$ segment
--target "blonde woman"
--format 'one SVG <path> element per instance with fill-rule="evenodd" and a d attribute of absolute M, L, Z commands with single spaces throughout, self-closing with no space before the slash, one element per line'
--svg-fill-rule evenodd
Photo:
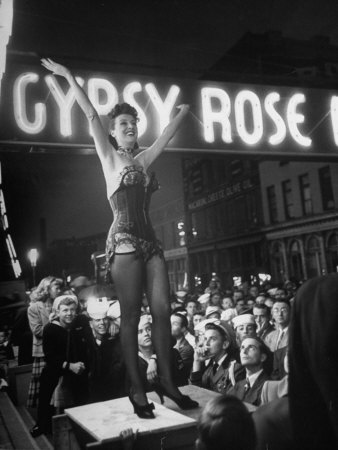
<path fill-rule="evenodd" d="M 63 284 L 63 279 L 52 276 L 49 276 L 42 279 L 37 287 L 30 293 L 30 304 L 27 310 L 29 325 L 33 335 L 33 344 L 32 351 L 33 361 L 32 374 L 28 394 L 27 406 L 35 408 L 38 404 L 39 388 L 39 379 L 43 368 L 45 364 L 44 355 L 42 347 L 42 339 L 43 329 L 46 324 L 49 323 L 49 317 L 52 310 L 52 305 L 54 300 L 61 292 Z"/>

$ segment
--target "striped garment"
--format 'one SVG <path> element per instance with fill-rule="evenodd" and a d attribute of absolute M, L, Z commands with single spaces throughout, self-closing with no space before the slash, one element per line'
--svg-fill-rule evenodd
<path fill-rule="evenodd" d="M 28 391 L 27 407 L 36 408 L 38 403 L 40 383 L 40 376 L 45 365 L 46 365 L 44 357 L 35 357 L 33 362 L 32 369 L 31 379 Z"/>

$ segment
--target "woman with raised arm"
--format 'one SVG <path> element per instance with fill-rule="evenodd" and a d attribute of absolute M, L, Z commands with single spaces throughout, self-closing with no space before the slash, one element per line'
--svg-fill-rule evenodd
<path fill-rule="evenodd" d="M 189 110 L 189 105 L 178 105 L 179 111 L 152 146 L 134 156 L 134 151 L 137 146 L 138 130 L 137 125 L 138 119 L 136 109 L 127 103 L 117 104 L 109 115 L 111 122 L 109 135 L 105 130 L 95 109 L 85 93 L 67 68 L 49 59 L 42 59 L 42 65 L 54 74 L 64 76 L 74 91 L 76 99 L 89 120 L 97 152 L 101 162 L 106 182 L 108 199 L 114 214 L 114 220 L 108 234 L 106 250 L 107 260 L 121 305 L 121 342 L 131 386 L 129 398 L 134 407 L 134 412 L 141 418 L 154 418 L 154 405 L 148 403 L 143 387 L 138 365 L 138 344 L 137 337 L 143 291 L 145 290 L 148 299 L 153 320 L 153 338 L 160 378 L 159 393 L 172 399 L 183 409 L 196 408 L 199 404 L 181 393 L 173 382 L 170 363 L 171 335 L 168 272 L 160 244 L 156 239 L 155 234 L 150 222 L 148 212 L 151 196 L 158 187 L 154 174 L 149 176 L 147 171 L 152 162 L 160 155 L 177 130 Z"/>

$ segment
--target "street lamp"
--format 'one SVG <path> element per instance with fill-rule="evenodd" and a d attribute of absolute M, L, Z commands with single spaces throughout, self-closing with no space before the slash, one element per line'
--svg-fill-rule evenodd
<path fill-rule="evenodd" d="M 37 262 L 38 256 L 39 256 L 38 253 L 37 249 L 30 249 L 28 253 L 28 258 L 31 264 L 33 277 L 33 287 L 37 286 L 36 285 L 36 275 L 35 270 Z"/>

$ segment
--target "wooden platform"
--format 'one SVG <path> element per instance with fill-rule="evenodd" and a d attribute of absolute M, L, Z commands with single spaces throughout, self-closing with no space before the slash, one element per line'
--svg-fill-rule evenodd
<path fill-rule="evenodd" d="M 173 429 L 177 430 L 188 427 L 195 426 L 195 420 L 184 415 L 171 410 L 157 403 L 154 412 L 155 416 L 154 420 L 140 418 L 135 414 L 128 398 L 124 397 L 119 399 L 87 405 L 82 407 L 77 407 L 65 410 L 67 416 L 91 435 L 95 440 L 103 442 L 109 441 L 113 442 L 120 439 L 120 432 L 131 427 L 134 431 L 138 430 L 138 436 L 151 433 L 159 433 Z"/>
<path fill-rule="evenodd" d="M 167 449 L 193 450 L 197 434 L 197 420 L 203 407 L 209 399 L 218 394 L 193 386 L 185 386 L 180 389 L 182 393 L 190 395 L 199 402 L 200 407 L 193 410 L 183 411 L 173 402 L 165 397 L 165 404 L 161 405 L 158 396 L 154 393 L 147 394 L 150 401 L 155 403 L 155 419 L 140 419 L 133 411 L 133 407 L 127 397 L 110 401 L 91 404 L 65 410 L 65 415 L 55 417 L 53 421 L 54 433 L 54 444 L 55 450 L 77 450 L 81 448 L 103 449 L 108 448 L 112 450 L 121 448 L 120 432 L 127 428 L 132 428 L 134 432 L 138 429 L 138 437 L 135 448 L 154 450 L 162 448 Z"/>
<path fill-rule="evenodd" d="M 160 405 L 160 400 L 155 392 L 147 394 L 149 400 L 155 403 L 155 419 L 141 419 L 133 412 L 133 408 L 128 398 L 124 398 L 66 409 L 64 414 L 53 418 L 54 450 L 78 450 L 83 449 L 118 450 L 122 449 L 120 437 L 120 432 L 127 428 L 132 428 L 134 432 L 138 429 L 138 438 L 134 448 L 138 449 L 155 450 L 161 449 L 174 450 L 194 450 L 197 434 L 197 421 L 206 403 L 211 399 L 221 394 L 190 385 L 179 388 L 183 394 L 188 395 L 199 403 L 198 408 L 185 411 L 181 410 L 175 403 L 166 397 L 164 405 Z M 250 411 L 252 405 L 246 405 Z"/>

